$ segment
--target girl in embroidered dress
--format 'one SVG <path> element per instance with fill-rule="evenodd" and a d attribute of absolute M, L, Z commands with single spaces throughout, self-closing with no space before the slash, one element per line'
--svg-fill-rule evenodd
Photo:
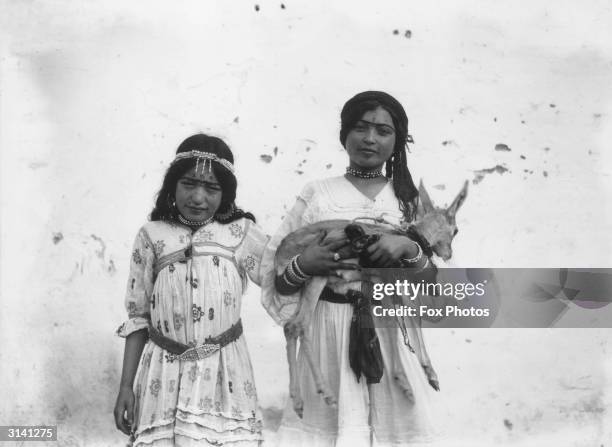
<path fill-rule="evenodd" d="M 234 206 L 237 182 L 233 170 L 233 154 L 220 138 L 199 134 L 188 138 L 179 146 L 175 159 L 167 171 L 149 222 L 139 230 L 133 249 L 125 303 L 130 317 L 118 330 L 119 335 L 126 338 L 122 377 L 114 414 L 117 427 L 130 436 L 135 446 L 186 446 L 219 445 L 252 446 L 261 443 L 261 418 L 258 408 L 252 368 L 240 320 L 241 301 L 248 279 L 260 283 L 260 260 L 267 238 L 255 223 L 253 215 Z"/>
<path fill-rule="evenodd" d="M 431 391 L 419 359 L 404 346 L 398 328 L 376 328 L 383 365 L 382 379 L 366 380 L 351 369 L 349 358 L 350 327 L 354 308 L 342 294 L 349 285 L 338 277 L 337 270 L 345 269 L 346 263 L 335 251 L 337 244 L 327 244 L 320 238 L 307 247 L 284 274 L 278 276 L 274 264 L 275 250 L 286 235 L 304 226 L 325 220 L 383 217 L 395 225 L 414 220 L 419 196 L 406 164 L 406 143 L 412 141 L 408 133 L 408 120 L 401 104 L 387 93 L 370 91 L 358 94 L 346 103 L 341 113 L 340 140 L 350 158 L 346 175 L 308 183 L 266 249 L 262 263 L 262 300 L 269 313 L 282 326 L 295 314 L 297 301 L 305 298 L 304 282 L 310 276 L 325 276 L 329 278 L 316 306 L 309 330 L 312 354 L 337 401 L 337 407 L 329 406 L 317 392 L 314 380 L 301 348 L 298 357 L 298 381 L 303 400 L 303 414 L 299 418 L 289 401 L 278 436 L 280 445 L 328 446 L 413 445 L 430 442 L 431 418 L 428 402 Z M 380 240 L 368 248 L 369 261 L 380 267 L 389 267 L 402 260 L 421 272 L 430 261 L 415 241 L 400 235 L 383 235 Z M 407 394 L 396 378 L 399 365 L 399 375 L 406 378 L 412 392 Z M 427 357 L 424 345 L 419 344 L 416 351 Z M 430 382 L 432 387 L 438 388 L 432 374 Z"/>

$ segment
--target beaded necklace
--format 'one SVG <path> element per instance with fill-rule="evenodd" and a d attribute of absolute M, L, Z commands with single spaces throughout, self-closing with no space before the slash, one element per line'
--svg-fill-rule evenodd
<path fill-rule="evenodd" d="M 209 218 L 203 221 L 193 221 L 185 218 L 180 214 L 178 214 L 178 220 L 183 224 L 190 227 L 202 227 L 207 225 L 213 221 L 214 217 L 213 215 Z"/>
<path fill-rule="evenodd" d="M 355 177 L 365 179 L 372 179 L 377 178 L 383 176 L 382 172 L 381 170 L 371 171 L 365 171 L 351 167 L 350 166 L 346 168 L 346 173 Z"/>

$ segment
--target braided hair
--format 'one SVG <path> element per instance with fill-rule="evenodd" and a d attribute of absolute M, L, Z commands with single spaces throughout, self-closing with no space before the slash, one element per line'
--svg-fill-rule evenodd
<path fill-rule="evenodd" d="M 408 131 L 408 119 L 405 111 L 401 104 L 389 94 L 379 91 L 367 91 L 357 94 L 346 102 L 341 112 L 340 141 L 344 147 L 348 134 L 365 113 L 381 107 L 391 115 L 395 129 L 395 143 L 394 150 L 390 158 L 385 162 L 385 176 L 391 179 L 395 195 L 398 199 L 401 212 L 408 223 L 415 219 L 419 195 L 407 165 L 407 158 L 406 153 L 408 144 L 414 142 Z"/>
<path fill-rule="evenodd" d="M 191 169 L 195 167 L 197 162 L 196 158 L 185 158 L 172 162 L 165 174 L 161 188 L 157 195 L 155 205 L 150 215 L 150 221 L 164 220 L 169 221 L 178 221 L 178 211 L 174 203 L 177 184 L 181 177 Z M 250 219 L 254 222 L 255 218 L 252 213 L 243 211 L 235 205 L 237 181 L 233 173 L 216 161 L 212 161 L 211 165 L 214 173 L 222 188 L 222 197 L 220 205 L 214 217 L 219 223 L 229 223 L 243 217 Z M 196 134 L 185 139 L 179 146 L 176 153 L 188 152 L 195 150 L 212 153 L 223 159 L 227 160 L 233 164 L 234 160 L 232 152 L 225 142 L 219 138 L 203 134 Z"/>

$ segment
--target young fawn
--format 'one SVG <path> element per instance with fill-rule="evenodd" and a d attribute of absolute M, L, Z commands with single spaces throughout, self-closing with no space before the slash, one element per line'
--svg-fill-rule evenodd
<path fill-rule="evenodd" d="M 319 366 L 313 357 L 311 343 L 307 334 L 320 293 L 328 281 L 328 277 L 314 277 L 304 285 L 298 309 L 294 317 L 284 327 L 290 379 L 290 394 L 295 412 L 302 418 L 303 404 L 298 382 L 297 357 L 297 340 L 300 339 L 301 349 L 313 375 L 317 391 L 328 405 L 335 406 L 338 401 L 324 379 Z M 403 234 L 415 232 L 426 242 L 434 253 L 446 261 L 452 257 L 451 243 L 457 232 L 455 215 L 467 196 L 467 180 L 459 193 L 448 208 L 435 208 L 421 180 L 419 187 L 419 205 L 415 222 L 401 227 L 389 225 L 383 218 L 376 219 L 376 224 L 357 223 L 365 234 Z M 281 273 L 293 256 L 300 253 L 314 240 L 319 237 L 322 231 L 326 233 L 325 241 L 331 241 L 345 238 L 345 230 L 348 225 L 356 226 L 357 219 L 353 222 L 346 220 L 334 220 L 322 221 L 302 228 L 285 237 L 278 248 L 275 259 L 277 273 Z M 420 322 L 413 319 L 409 328 L 413 342 L 417 349 L 416 353 L 430 385 L 439 391 L 438 380 L 425 349 L 421 333 Z M 412 400 L 412 392 L 410 384 L 401 367 L 391 366 L 391 372 L 406 396 Z M 343 259 L 348 258 L 347 253 L 359 257 L 359 251 L 354 245 L 348 244 L 339 251 Z M 405 322 L 397 320 L 406 344 L 413 353 L 415 352 L 408 338 Z M 342 272 L 343 279 L 351 281 L 357 279 L 358 271 Z"/>

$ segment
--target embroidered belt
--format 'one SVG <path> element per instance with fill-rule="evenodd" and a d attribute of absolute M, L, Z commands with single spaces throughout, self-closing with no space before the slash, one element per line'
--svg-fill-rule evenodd
<path fill-rule="evenodd" d="M 243 331 L 241 320 L 236 323 L 216 337 L 207 337 L 203 345 L 191 346 L 183 344 L 163 335 L 162 333 L 150 324 L 148 329 L 150 339 L 157 345 L 170 353 L 169 358 L 190 361 L 195 361 L 203 359 L 211 355 L 227 345 L 235 341 L 242 335 Z"/>

